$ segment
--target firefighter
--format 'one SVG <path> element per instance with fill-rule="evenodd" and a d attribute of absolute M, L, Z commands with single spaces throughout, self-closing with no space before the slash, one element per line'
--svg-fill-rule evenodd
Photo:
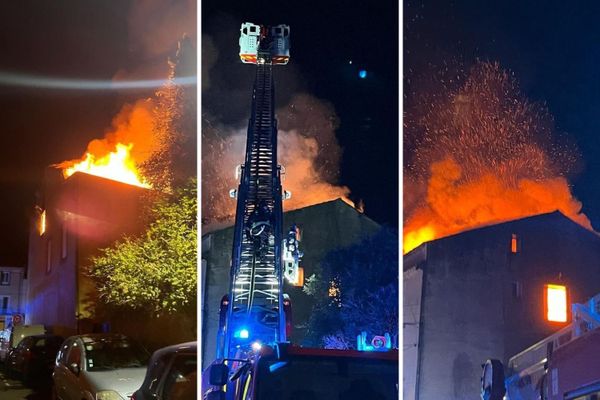
<path fill-rule="evenodd" d="M 265 200 L 261 200 L 257 208 L 251 214 L 248 221 L 248 237 L 252 240 L 254 251 L 256 256 L 263 260 L 267 253 L 268 246 L 274 239 L 272 232 L 273 231 L 272 224 L 272 214 Z"/>

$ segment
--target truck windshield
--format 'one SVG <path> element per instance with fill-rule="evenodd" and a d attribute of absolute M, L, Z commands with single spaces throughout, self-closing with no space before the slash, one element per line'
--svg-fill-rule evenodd
<path fill-rule="evenodd" d="M 356 399 L 385 400 L 394 400 L 398 398 L 398 366 L 396 361 L 351 358 L 309 357 L 295 357 L 285 361 L 261 360 L 258 370 L 259 377 L 256 381 L 257 400 L 352 400 Z"/>

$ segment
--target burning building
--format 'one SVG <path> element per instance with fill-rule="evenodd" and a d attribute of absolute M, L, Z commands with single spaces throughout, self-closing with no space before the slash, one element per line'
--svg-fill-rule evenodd
<path fill-rule="evenodd" d="M 300 263 L 306 277 L 311 276 L 317 266 L 329 251 L 357 243 L 367 236 L 374 233 L 380 228 L 378 224 L 341 199 L 338 199 L 285 212 L 283 225 L 285 229 L 295 223 L 300 228 L 300 248 L 305 253 Z M 202 235 L 202 278 L 201 287 L 202 349 L 203 365 L 207 366 L 215 357 L 215 346 L 219 321 L 219 306 L 223 295 L 229 292 L 229 280 L 233 239 L 233 226 Z M 302 291 L 301 285 L 293 286 L 286 283 L 284 289 L 289 295 L 292 301 L 293 317 L 293 330 L 290 341 L 301 344 L 306 334 L 306 327 L 312 308 L 313 300 Z"/>
<path fill-rule="evenodd" d="M 137 185 L 128 184 L 82 172 L 75 172 L 68 176 L 59 169 L 51 167 L 47 169 L 42 189 L 39 193 L 34 215 L 31 220 L 28 256 L 28 267 L 29 282 L 27 298 L 26 323 L 43 324 L 56 334 L 67 335 L 92 328 L 87 323 L 94 320 L 92 305 L 95 297 L 94 285 L 84 272 L 91 257 L 97 254 L 99 249 L 108 246 L 124 235 L 139 232 L 143 227 L 140 220 L 140 203 L 147 190 Z"/>
<path fill-rule="evenodd" d="M 508 358 L 569 323 L 569 310 L 566 303 L 581 302 L 600 291 L 600 236 L 557 211 L 477 228 L 424 243 L 404 255 L 404 309 L 403 313 L 404 361 L 403 390 L 405 399 L 431 400 L 436 399 L 480 399 L 481 364 L 488 358 L 497 358 L 506 363 Z M 556 322 L 549 319 L 547 291 L 548 285 L 558 285 L 566 287 L 568 299 L 565 303 L 566 321 Z"/>

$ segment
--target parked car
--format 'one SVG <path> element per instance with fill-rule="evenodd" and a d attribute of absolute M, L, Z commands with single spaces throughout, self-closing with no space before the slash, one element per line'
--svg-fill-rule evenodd
<path fill-rule="evenodd" d="M 59 349 L 64 340 L 61 336 L 45 334 L 47 335 L 41 335 L 27 336 L 12 350 L 8 354 L 5 365 L 7 372 L 12 375 L 16 374 L 20 375 L 25 383 L 30 384 L 42 382 L 50 378 L 53 370 L 55 360 Z"/>
<path fill-rule="evenodd" d="M 196 398 L 197 378 L 197 342 L 190 342 L 166 347 L 156 351 L 152 356 L 143 384 L 133 395 L 132 400 L 153 400 L 157 399 L 166 400 L 191 400 Z"/>
<path fill-rule="evenodd" d="M 83 399 L 98 400 L 125 400 L 130 398 L 135 390 L 140 387 L 144 379 L 150 354 L 135 341 L 123 335 L 117 334 L 91 334 L 70 337 L 62 345 L 57 355 L 53 375 L 53 397 L 62 400 L 79 400 Z"/>
<path fill-rule="evenodd" d="M 9 352 L 17 346 L 23 338 L 30 336 L 44 334 L 46 333 L 44 326 L 39 324 L 37 325 L 19 325 L 13 326 L 5 330 L 0 341 L 0 361 L 4 362 Z"/>

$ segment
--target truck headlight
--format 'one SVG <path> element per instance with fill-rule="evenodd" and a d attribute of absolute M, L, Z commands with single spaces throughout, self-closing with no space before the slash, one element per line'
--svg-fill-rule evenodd
<path fill-rule="evenodd" d="M 96 393 L 96 400 L 123 400 L 123 399 L 117 392 L 110 390 L 106 390 L 104 391 L 100 391 Z"/>

